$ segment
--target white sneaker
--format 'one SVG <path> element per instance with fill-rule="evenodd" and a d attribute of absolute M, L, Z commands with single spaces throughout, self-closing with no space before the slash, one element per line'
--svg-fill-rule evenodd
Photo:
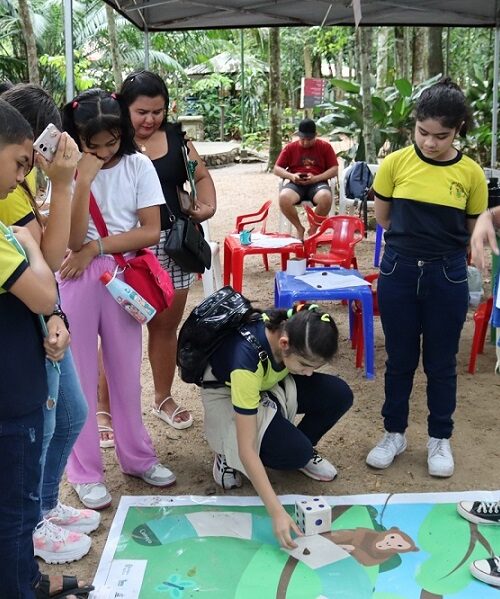
<path fill-rule="evenodd" d="M 394 460 L 396 456 L 404 452 L 407 447 L 407 441 L 404 433 L 394 433 L 386 432 L 383 437 L 369 453 L 366 459 L 366 462 L 369 466 L 380 469 L 384 469 L 390 466 Z"/>
<path fill-rule="evenodd" d="M 500 587 L 500 556 L 495 556 L 487 559 L 477 560 L 470 565 L 470 570 L 471 574 L 481 581 L 494 586 Z"/>
<path fill-rule="evenodd" d="M 106 486 L 102 483 L 95 482 L 97 483 L 86 483 L 74 484 L 72 485 L 83 505 L 89 509 L 98 510 L 104 509 L 110 505 L 112 500 L 111 496 L 108 492 Z"/>
<path fill-rule="evenodd" d="M 91 539 L 85 534 L 64 529 L 48 520 L 44 520 L 37 525 L 34 531 L 33 536 L 34 553 L 35 557 L 39 557 L 49 564 L 60 564 L 74 561 L 80 559 L 88 553 L 91 545 Z"/>
<path fill-rule="evenodd" d="M 454 471 L 454 462 L 449 439 L 439 439 L 431 437 L 430 436 L 427 444 L 428 452 L 428 471 L 431 476 L 442 477 L 451 477 Z"/>
<path fill-rule="evenodd" d="M 241 487 L 242 483 L 241 474 L 236 470 L 228 466 L 225 455 L 216 453 L 214 458 L 213 471 L 213 476 L 216 483 L 225 490 L 228 490 Z"/>
<path fill-rule="evenodd" d="M 337 470 L 329 461 L 322 457 L 314 450 L 313 458 L 302 468 L 298 470 L 314 480 L 325 482 L 333 480 L 337 475 Z"/>
<path fill-rule="evenodd" d="M 153 486 L 162 487 L 166 487 L 174 484 L 176 480 L 176 476 L 167 468 L 158 462 L 140 476 L 145 482 Z"/>
<path fill-rule="evenodd" d="M 45 519 L 62 528 L 82 533 L 90 533 L 97 529 L 100 523 L 101 517 L 98 512 L 90 509 L 76 509 L 58 502 L 57 506 L 44 515 Z"/>

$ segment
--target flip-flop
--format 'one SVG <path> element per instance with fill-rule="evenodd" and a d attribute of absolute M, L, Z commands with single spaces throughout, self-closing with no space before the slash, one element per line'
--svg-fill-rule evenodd
<path fill-rule="evenodd" d="M 175 409 L 171 416 L 165 412 L 161 410 L 161 409 L 165 402 L 172 398 L 172 396 L 168 396 L 161 402 L 159 406 L 154 406 L 152 409 L 153 414 L 168 424 L 173 428 L 178 430 L 182 430 L 190 427 L 193 423 L 193 419 L 191 414 L 189 415 L 189 419 L 185 421 L 175 421 L 176 416 L 182 413 L 188 413 L 188 410 L 179 406 Z"/>
<path fill-rule="evenodd" d="M 105 449 L 106 448 L 113 448 L 115 445 L 114 439 L 104 439 L 100 438 L 99 444 L 101 448 Z M 98 423 L 98 428 L 99 434 L 104 433 L 102 432 L 109 433 L 114 433 L 113 428 L 109 426 L 105 425 L 99 425 Z M 107 416 L 111 421 L 111 415 L 107 412 L 101 411 L 96 412 L 96 417 L 99 415 L 103 415 Z"/>
<path fill-rule="evenodd" d="M 62 575 L 62 589 L 54 594 L 50 594 L 50 578 L 47 574 L 42 574 L 38 586 L 34 589 L 35 595 L 35 599 L 61 599 L 73 595 L 79 598 L 88 597 L 88 594 L 95 588 L 91 585 L 86 585 L 82 587 L 78 587 L 78 580 L 76 576 L 70 576 Z"/>

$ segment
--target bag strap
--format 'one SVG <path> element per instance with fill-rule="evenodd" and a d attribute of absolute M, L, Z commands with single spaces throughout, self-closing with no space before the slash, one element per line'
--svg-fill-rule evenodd
<path fill-rule="evenodd" d="M 197 192 L 194 178 L 196 167 L 198 163 L 196 160 L 190 160 L 188 156 L 188 152 L 187 143 L 183 137 L 181 145 L 181 151 L 184 163 L 188 181 L 190 188 L 190 195 L 194 204 L 197 198 Z"/>
<path fill-rule="evenodd" d="M 253 348 L 257 351 L 259 359 L 263 366 L 264 374 L 266 373 L 267 369 L 267 362 L 269 357 L 267 353 L 254 335 L 248 330 L 244 328 L 241 328 L 237 330 L 247 342 L 251 344 Z"/>
<path fill-rule="evenodd" d="M 13 233 L 12 228 L 7 226 L 0 220 L 0 230 L 3 234 L 7 242 L 11 244 L 22 257 L 29 263 L 27 255 L 24 249 Z M 48 331 L 47 324 L 43 315 L 39 314 L 37 315 L 42 331 L 44 337 L 48 336 Z M 55 367 L 59 374 L 61 374 L 60 366 L 58 362 L 51 360 L 50 361 L 54 367 Z"/>
<path fill-rule="evenodd" d="M 110 236 L 105 222 L 94 195 L 90 190 L 89 207 L 89 211 L 98 233 L 101 237 L 105 237 Z M 122 253 L 116 253 L 112 254 L 119 267 L 123 269 L 127 267 L 127 263 Z"/>

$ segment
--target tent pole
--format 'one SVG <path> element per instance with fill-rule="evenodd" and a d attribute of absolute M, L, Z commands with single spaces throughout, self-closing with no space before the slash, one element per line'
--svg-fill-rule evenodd
<path fill-rule="evenodd" d="M 144 68 L 149 71 L 149 65 L 150 61 L 149 50 L 150 46 L 149 45 L 149 32 L 147 26 L 145 26 L 144 33 Z"/>
<path fill-rule="evenodd" d="M 245 75 L 244 56 L 245 52 L 244 43 L 244 30 L 240 28 L 241 59 L 240 63 L 241 62 L 240 66 L 241 70 L 241 92 L 240 101 L 241 123 L 241 147 L 243 150 L 245 143 L 245 108 L 244 104 L 245 86 Z"/>
<path fill-rule="evenodd" d="M 72 11 L 72 0 L 64 0 L 63 5 L 64 37 L 65 59 L 66 83 L 66 102 L 70 102 L 74 96 L 74 67 L 73 44 L 73 34 Z"/>
<path fill-rule="evenodd" d="M 499 75 L 500 40 L 500 27 L 496 26 L 495 31 L 494 54 L 493 92 L 492 110 L 492 134 L 491 157 L 491 168 L 496 168 L 497 156 L 498 130 L 498 97 Z"/>

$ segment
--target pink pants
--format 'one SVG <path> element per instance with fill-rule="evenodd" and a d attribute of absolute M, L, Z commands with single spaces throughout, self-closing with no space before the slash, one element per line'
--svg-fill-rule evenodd
<path fill-rule="evenodd" d="M 59 280 L 61 303 L 70 323 L 71 337 L 71 346 L 81 384 L 89 406 L 89 416 L 75 444 L 68 461 L 67 476 L 71 483 L 103 482 L 104 478 L 96 416 L 98 379 L 98 335 L 101 339 L 104 366 L 108 384 L 117 458 L 123 472 L 132 475 L 141 475 L 158 462 L 150 437 L 142 422 L 140 373 L 142 356 L 142 327 L 116 302 L 99 278 L 106 271 L 113 272 L 116 266 L 114 259 L 104 255 L 93 260 L 80 278 Z"/>

